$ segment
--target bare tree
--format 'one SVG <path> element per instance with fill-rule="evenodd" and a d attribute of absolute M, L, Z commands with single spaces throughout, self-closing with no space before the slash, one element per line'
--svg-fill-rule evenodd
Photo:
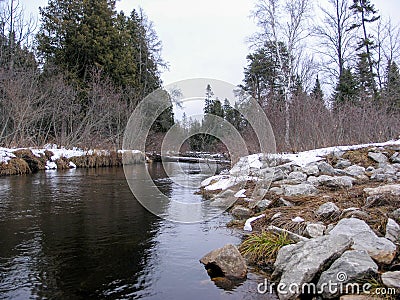
<path fill-rule="evenodd" d="M 284 1 L 274 0 L 258 0 L 252 15 L 257 19 L 257 24 L 262 30 L 261 34 L 257 35 L 255 39 L 262 42 L 271 41 L 276 44 L 277 57 L 280 68 L 280 72 L 279 76 L 284 83 L 285 120 L 285 144 L 290 149 L 290 107 L 292 95 L 292 87 L 294 78 L 302 60 L 303 46 L 303 42 L 310 34 L 306 23 L 308 19 L 311 6 L 310 0 L 288 0 Z M 286 46 L 290 58 L 288 66 L 285 65 L 278 42 L 283 42 Z"/>
<path fill-rule="evenodd" d="M 32 15 L 26 18 L 24 9 L 19 0 L 4 0 L 0 2 L 0 21 L 2 40 L 3 46 L 7 39 L 7 47 L 2 47 L 2 50 L 7 49 L 7 53 L 2 52 L 1 55 L 4 62 L 4 56 L 7 56 L 7 60 L 10 70 L 12 70 L 14 66 L 16 51 L 21 48 L 25 47 L 29 47 L 30 43 L 29 39 L 32 35 L 36 28 L 36 22 Z"/>
<path fill-rule="evenodd" d="M 320 38 L 317 52 L 323 56 L 326 60 L 323 65 L 325 66 L 324 70 L 330 78 L 334 77 L 337 81 L 341 76 L 345 67 L 345 66 L 354 55 L 355 46 L 354 43 L 354 31 L 349 31 L 353 21 L 353 17 L 349 8 L 349 0 L 328 0 L 328 6 L 319 6 L 323 16 L 318 25 L 314 29 L 315 35 Z"/>

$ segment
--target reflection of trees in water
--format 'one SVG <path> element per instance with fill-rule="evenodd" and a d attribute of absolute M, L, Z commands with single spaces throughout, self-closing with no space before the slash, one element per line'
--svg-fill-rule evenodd
<path fill-rule="evenodd" d="M 17 202 L 7 209 L 20 210 L 20 212 L 10 211 L 9 217 L 0 222 L 0 237 L 2 241 L 10 241 L 0 248 L 0 256 L 7 259 L 8 265 L 23 258 L 17 274 L 4 272 L 2 276 L 2 282 L 10 282 L 10 290 L 17 288 L 11 284 L 18 275 L 21 286 L 32 286 L 32 294 L 47 298 L 78 298 L 94 297 L 107 294 L 115 299 L 142 289 L 144 283 L 138 282 L 140 274 L 144 272 L 150 250 L 154 245 L 153 238 L 156 234 L 159 226 L 155 216 L 146 211 L 134 198 L 126 183 L 122 168 L 118 169 L 105 168 L 96 170 L 76 170 L 74 174 L 57 172 L 49 178 L 49 173 L 40 173 L 33 176 L 14 178 L 24 184 L 13 184 L 12 193 L 7 195 L 7 202 Z M 13 216 L 19 216 L 29 209 L 31 217 L 23 216 L 16 220 Z M 30 246 L 21 251 L 21 244 Z"/>

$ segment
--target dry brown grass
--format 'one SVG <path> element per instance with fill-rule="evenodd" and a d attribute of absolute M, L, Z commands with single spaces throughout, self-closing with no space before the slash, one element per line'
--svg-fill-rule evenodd
<path fill-rule="evenodd" d="M 92 168 L 107 167 L 111 167 L 122 166 L 122 154 L 113 151 L 108 155 L 100 155 L 96 154 L 96 153 L 91 155 L 71 157 L 70 160 L 71 161 L 79 168 Z"/>
<path fill-rule="evenodd" d="M 292 221 L 295 217 L 301 217 L 307 222 L 322 222 L 326 225 L 337 222 L 339 220 L 325 220 L 316 216 L 315 213 L 319 206 L 329 201 L 334 203 L 342 210 L 353 207 L 359 208 L 358 212 L 345 214 L 340 217 L 349 217 L 353 216 L 364 219 L 378 235 L 384 235 L 388 216 L 391 212 L 400 207 L 400 202 L 398 197 L 388 197 L 377 205 L 371 207 L 366 205 L 366 200 L 367 196 L 364 192 L 364 188 L 369 187 L 377 187 L 379 183 L 370 182 L 367 184 L 356 185 L 352 189 L 336 191 L 324 190 L 317 196 L 297 197 L 278 196 L 272 193 L 268 193 L 265 198 L 273 201 L 270 208 L 265 211 L 266 218 L 259 219 L 252 223 L 254 229 L 262 231 L 266 229 L 270 224 L 302 235 L 305 226 L 305 222 L 301 223 L 297 223 Z M 280 197 L 294 204 L 290 207 L 283 206 L 278 207 Z M 282 215 L 271 222 L 271 217 L 278 213 Z M 368 216 L 363 218 L 363 215 Z"/>
<path fill-rule="evenodd" d="M 30 149 L 22 149 L 13 152 L 16 156 L 17 157 L 23 159 L 29 166 L 30 170 L 34 173 L 45 169 L 46 162 L 47 160 L 46 156 L 42 155 L 40 155 L 40 157 L 35 156 Z"/>
<path fill-rule="evenodd" d="M 13 158 L 7 163 L 1 163 L 0 166 L 0 176 L 16 175 L 20 175 L 29 174 L 31 173 L 28 163 L 24 160 L 20 158 Z"/>

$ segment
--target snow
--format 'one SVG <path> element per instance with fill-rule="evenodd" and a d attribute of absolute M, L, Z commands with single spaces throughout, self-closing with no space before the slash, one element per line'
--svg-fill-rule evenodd
<path fill-rule="evenodd" d="M 207 190 L 214 191 L 219 189 L 224 190 L 240 182 L 248 180 L 261 180 L 260 178 L 247 176 L 250 172 L 251 169 L 263 169 L 263 164 L 262 162 L 265 157 L 265 154 L 259 153 L 240 158 L 238 162 L 233 166 L 229 172 L 230 175 L 219 175 L 211 177 L 203 181 L 201 186 Z M 352 150 L 369 147 L 381 147 L 389 145 L 400 145 L 400 140 L 392 140 L 382 143 L 376 143 L 353 145 L 329 147 L 294 153 L 267 154 L 269 159 L 274 158 L 288 160 L 297 165 L 303 167 L 311 163 L 323 160 L 326 155 L 337 152 Z"/>
<path fill-rule="evenodd" d="M 8 150 L 10 149 L 4 148 L 0 148 L 0 163 L 8 163 L 11 159 L 16 157 L 13 153 Z"/>
<path fill-rule="evenodd" d="M 234 196 L 234 197 L 239 198 L 246 198 L 245 191 L 246 193 L 246 189 L 242 189 L 238 191 Z"/>
<path fill-rule="evenodd" d="M 260 215 L 255 217 L 252 217 L 246 220 L 243 230 L 246 231 L 250 231 L 251 233 L 252 229 L 251 223 L 256 220 L 261 218 L 265 217 L 265 214 Z"/>
<path fill-rule="evenodd" d="M 69 163 L 69 167 L 75 169 L 77 168 L 75 164 L 71 161 Z"/>
<path fill-rule="evenodd" d="M 56 163 L 51 161 L 47 161 L 46 164 L 45 168 L 47 169 L 45 170 L 52 170 L 57 169 L 57 165 Z"/>
<path fill-rule="evenodd" d="M 301 223 L 305 221 L 304 219 L 298 216 L 296 217 L 293 219 L 292 218 L 292 222 Z"/>

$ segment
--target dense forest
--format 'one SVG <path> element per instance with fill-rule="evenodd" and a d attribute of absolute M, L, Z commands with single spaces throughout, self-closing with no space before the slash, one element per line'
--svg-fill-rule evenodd
<path fill-rule="evenodd" d="M 55 143 L 59 145 L 70 146 L 113 148 L 121 148 L 123 132 L 128 119 L 138 102 L 148 94 L 161 86 L 160 72 L 165 66 L 160 54 L 161 44 L 150 22 L 142 11 L 133 11 L 127 16 L 123 12 L 117 13 L 114 0 L 49 0 L 47 6 L 40 9 L 40 24 L 36 31 L 34 22 L 24 19 L 24 10 L 19 0 L 9 0 L 1 2 L 0 73 L 1 86 L 0 101 L 0 140 L 2 146 L 40 146 L 46 143 Z M 172 109 L 165 112 L 153 126 L 154 132 L 164 132 L 174 123 Z"/>
<path fill-rule="evenodd" d="M 0 63 L 0 145 L 5 147 L 28 146 L 41 146 L 47 143 L 68 146 L 107 148 L 120 148 L 126 123 L 139 101 L 156 89 L 162 87 L 161 74 L 166 65 L 161 56 L 161 43 L 151 23 L 142 10 L 134 10 L 128 15 L 116 11 L 116 0 L 49 0 L 46 6 L 40 9 L 40 23 L 26 18 L 20 0 L 1 0 Z M 252 16 L 261 30 L 249 38 L 250 51 L 238 91 L 248 93 L 255 98 L 267 114 L 275 133 L 279 151 L 296 151 L 324 146 L 387 140 L 400 135 L 400 26 L 378 13 L 371 0 L 326 0 L 323 5 L 311 0 L 256 0 Z M 253 131 L 237 110 L 246 103 L 232 103 L 227 99 L 219 99 L 213 92 L 211 85 L 204 87 L 205 93 L 204 113 L 217 115 L 231 123 L 249 142 L 251 151 L 257 151 Z M 194 150 L 222 150 L 221 145 L 216 138 L 201 133 L 189 138 L 186 148 Z M 172 108 L 162 114 L 152 128 L 155 144 L 175 122 Z M 207 114 L 202 121 L 189 119 L 185 116 L 178 123 L 183 130 L 197 132 L 199 128 L 208 126 Z"/>

